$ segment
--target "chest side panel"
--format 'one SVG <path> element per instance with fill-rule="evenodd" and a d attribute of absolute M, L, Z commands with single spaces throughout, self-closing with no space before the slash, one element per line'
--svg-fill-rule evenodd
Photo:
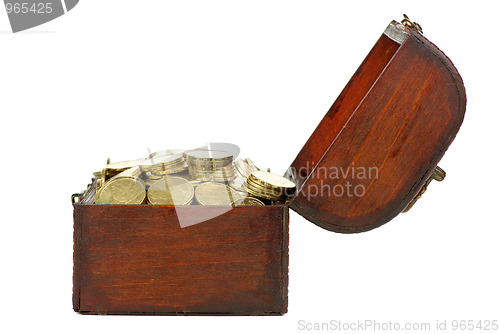
<path fill-rule="evenodd" d="M 75 205 L 75 270 L 74 303 L 75 310 L 81 313 L 102 314 L 281 314 L 287 311 L 288 259 L 288 212 L 286 207 L 238 207 L 203 223 L 180 229 L 174 207 Z M 216 208 L 194 206 L 183 208 L 185 214 L 200 215 L 214 215 Z"/>

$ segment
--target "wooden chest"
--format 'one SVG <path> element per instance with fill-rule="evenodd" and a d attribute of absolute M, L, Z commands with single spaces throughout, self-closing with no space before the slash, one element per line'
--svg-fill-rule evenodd
<path fill-rule="evenodd" d="M 392 22 L 380 38 L 293 162 L 286 176 L 297 183 L 299 191 L 288 204 L 259 207 L 147 206 L 93 205 L 91 190 L 74 198 L 74 278 L 73 309 L 81 314 L 154 314 L 177 315 L 211 314 L 230 315 L 279 315 L 287 312 L 288 272 L 288 207 L 292 208 L 312 222 L 326 229 L 346 233 L 367 231 L 387 222 L 404 210 L 424 189 L 439 161 L 457 133 L 465 112 L 465 91 L 460 76 L 449 59 L 420 33 L 417 25 L 405 20 L 403 24 Z M 180 209 L 183 218 L 214 217 L 201 223 L 180 228 Z"/>

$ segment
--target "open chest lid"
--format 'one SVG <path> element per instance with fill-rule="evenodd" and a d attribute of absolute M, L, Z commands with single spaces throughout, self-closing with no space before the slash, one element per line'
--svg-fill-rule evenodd
<path fill-rule="evenodd" d="M 423 37 L 419 25 L 408 20 L 406 16 L 402 23 L 392 21 L 360 66 L 292 163 L 285 176 L 297 183 L 297 193 L 290 203 L 291 208 L 315 224 L 328 230 L 346 233 L 367 231 L 386 223 L 408 207 L 419 196 L 435 173 L 435 168 L 456 135 L 463 120 L 466 103 L 465 88 L 458 72 L 450 60 L 433 44 Z"/>

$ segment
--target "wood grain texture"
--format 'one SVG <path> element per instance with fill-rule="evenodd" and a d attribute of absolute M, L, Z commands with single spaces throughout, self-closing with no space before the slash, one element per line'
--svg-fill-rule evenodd
<path fill-rule="evenodd" d="M 76 204 L 74 208 L 74 283 L 73 305 L 76 312 L 88 314 L 155 314 L 178 315 L 213 314 L 230 315 L 275 315 L 287 313 L 288 274 L 288 208 L 283 206 L 249 207 L 237 207 L 222 215 L 205 222 L 181 229 L 173 206 L 152 206 L 82 205 Z M 184 213 L 198 216 L 213 213 L 214 207 L 191 206 L 184 209 Z"/>
<path fill-rule="evenodd" d="M 389 221 L 402 211 L 418 192 L 449 146 L 457 133 L 464 117 L 466 100 L 464 86 L 457 71 L 449 59 L 436 47 L 417 32 L 408 30 L 409 36 L 400 46 L 383 35 L 303 148 L 291 166 L 302 187 L 290 207 L 314 223 L 326 229 L 338 232 L 349 233 L 366 231 L 377 227 Z M 358 186 L 358 192 L 347 193 L 348 184 Z M 364 169 L 366 178 L 359 173 Z"/>
<path fill-rule="evenodd" d="M 312 172 L 351 116 L 353 112 L 365 96 L 394 54 L 399 49 L 400 45 L 384 35 L 382 35 L 362 63 L 313 133 L 299 153 L 292 164 L 292 168 L 296 171 L 294 178 L 299 189 L 302 187 L 305 180 Z"/>

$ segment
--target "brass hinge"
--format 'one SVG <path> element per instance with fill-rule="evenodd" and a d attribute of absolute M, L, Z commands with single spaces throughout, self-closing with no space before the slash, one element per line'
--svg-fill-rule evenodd
<path fill-rule="evenodd" d="M 419 192 L 409 204 L 403 211 L 404 212 L 408 212 L 425 192 L 426 191 L 428 186 L 431 182 L 433 180 L 435 180 L 439 182 L 443 181 L 445 179 L 446 175 L 445 171 L 438 166 L 433 170 L 433 171 L 431 175 L 427 181 L 425 183 Z"/>
<path fill-rule="evenodd" d="M 412 22 L 406 14 L 403 14 L 404 19 L 401 22 L 403 25 L 410 29 L 412 29 L 416 30 L 421 33 L 423 33 L 422 28 L 417 22 Z"/>

